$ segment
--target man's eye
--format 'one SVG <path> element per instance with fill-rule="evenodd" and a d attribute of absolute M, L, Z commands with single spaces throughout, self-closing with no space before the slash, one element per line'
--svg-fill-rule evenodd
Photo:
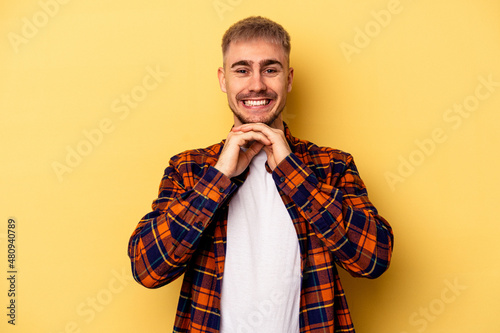
<path fill-rule="evenodd" d="M 243 69 L 240 69 L 236 70 L 236 73 L 241 74 L 246 74 L 247 72 L 247 70 Z"/>
<path fill-rule="evenodd" d="M 271 69 L 266 69 L 264 72 L 267 74 L 272 74 L 277 72 L 277 70 L 270 68 Z"/>

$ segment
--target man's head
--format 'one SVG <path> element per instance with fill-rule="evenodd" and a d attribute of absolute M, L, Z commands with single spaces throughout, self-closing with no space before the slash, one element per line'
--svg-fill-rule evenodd
<path fill-rule="evenodd" d="M 231 42 L 245 41 L 261 39 L 271 42 L 282 47 L 286 55 L 288 63 L 291 48 L 290 37 L 287 31 L 279 24 L 266 18 L 258 16 L 252 16 L 237 22 L 230 27 L 225 33 L 222 40 L 222 46 L 223 60 L 225 61 L 227 51 Z"/>
<path fill-rule="evenodd" d="M 250 17 L 236 23 L 229 28 L 224 35 L 222 43 L 223 59 L 223 67 L 219 68 L 218 73 L 221 90 L 227 94 L 229 105 L 235 117 L 235 125 L 246 123 L 262 122 L 274 127 L 282 127 L 281 113 L 285 107 L 287 93 L 291 91 L 293 76 L 293 69 L 289 67 L 290 39 L 289 35 L 282 26 L 268 19 L 260 17 Z"/>

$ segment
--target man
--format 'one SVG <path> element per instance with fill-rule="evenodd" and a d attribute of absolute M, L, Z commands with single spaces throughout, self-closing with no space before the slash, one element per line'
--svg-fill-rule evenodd
<path fill-rule="evenodd" d="M 388 268 L 392 251 L 393 237 L 391 228 L 369 201 L 365 188 L 350 154 L 294 138 L 281 117 L 287 95 L 291 91 L 294 71 L 289 66 L 290 40 L 288 33 L 277 23 L 261 17 L 249 17 L 231 26 L 223 37 L 223 66 L 217 71 L 221 90 L 227 94 L 229 106 L 233 113 L 234 125 L 224 141 L 204 149 L 186 151 L 172 158 L 160 184 L 159 197 L 153 203 L 153 210 L 140 221 L 130 240 L 129 254 L 135 279 L 148 288 L 158 288 L 185 273 L 173 332 L 284 332 L 355 332 L 335 264 L 339 265 L 355 276 L 376 278 Z"/>

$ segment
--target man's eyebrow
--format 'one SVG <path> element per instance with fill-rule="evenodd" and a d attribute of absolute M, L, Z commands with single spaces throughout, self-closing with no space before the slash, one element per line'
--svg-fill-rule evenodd
<path fill-rule="evenodd" d="M 267 60 L 262 60 L 260 63 L 260 67 L 263 67 L 276 64 L 283 68 L 283 66 L 280 61 L 273 59 L 265 59 Z"/>
<path fill-rule="evenodd" d="M 245 60 L 241 60 L 236 62 L 231 65 L 231 68 L 233 68 L 237 66 L 252 66 L 250 65 L 254 62 L 246 60 Z"/>
<path fill-rule="evenodd" d="M 283 66 L 281 62 L 275 59 L 266 59 L 259 62 L 261 68 L 266 66 L 273 65 L 279 65 L 282 69 L 283 67 Z M 253 61 L 247 60 L 241 60 L 236 62 L 231 65 L 231 68 L 233 68 L 237 66 L 251 66 L 253 63 Z"/>

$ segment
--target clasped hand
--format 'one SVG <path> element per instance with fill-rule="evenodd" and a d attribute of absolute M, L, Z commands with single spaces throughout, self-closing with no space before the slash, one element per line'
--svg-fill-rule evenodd
<path fill-rule="evenodd" d="M 251 123 L 233 127 L 231 131 L 228 135 L 220 156 L 215 166 L 215 168 L 230 178 L 240 175 L 248 166 L 253 158 L 263 149 L 267 156 L 267 161 L 270 168 L 274 170 L 277 165 L 292 152 L 287 142 L 283 131 L 279 129 L 274 129 L 263 123 Z M 246 150 L 242 150 L 241 147 L 246 147 Z"/>

